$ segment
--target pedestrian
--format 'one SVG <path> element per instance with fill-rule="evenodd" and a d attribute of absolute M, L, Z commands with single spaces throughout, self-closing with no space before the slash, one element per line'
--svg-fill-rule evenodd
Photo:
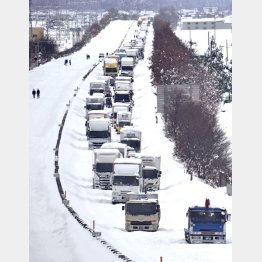
<path fill-rule="evenodd" d="M 40 98 L 40 91 L 41 90 L 37 89 L 36 94 L 37 94 L 37 98 Z"/>
<path fill-rule="evenodd" d="M 158 122 L 158 117 L 159 116 L 155 115 L 156 121 L 156 125 Z"/>
<path fill-rule="evenodd" d="M 106 100 L 106 107 L 111 108 L 112 108 L 112 102 L 111 97 L 107 97 Z"/>
<path fill-rule="evenodd" d="M 69 65 L 71 65 L 71 59 L 69 59 Z"/>
<path fill-rule="evenodd" d="M 33 98 L 35 98 L 36 92 L 34 88 L 32 91 Z"/>
<path fill-rule="evenodd" d="M 66 60 L 65 58 L 64 65 L 66 66 L 68 62 L 67 58 Z"/>

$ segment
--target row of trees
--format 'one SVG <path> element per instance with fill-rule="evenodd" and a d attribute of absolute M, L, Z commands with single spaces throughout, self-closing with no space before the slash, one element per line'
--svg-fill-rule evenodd
<path fill-rule="evenodd" d="M 196 55 L 194 50 L 184 44 L 172 31 L 169 24 L 158 17 L 156 17 L 153 24 L 155 33 L 153 45 L 154 49 L 151 59 L 152 81 L 155 86 L 160 85 L 195 84 L 199 85 L 200 91 L 200 99 L 199 103 L 193 102 L 187 99 L 180 93 L 169 90 L 165 97 L 165 106 L 164 115 L 166 136 L 175 143 L 174 152 L 174 156 L 184 164 L 187 173 L 191 174 L 191 178 L 195 175 L 203 179 L 208 183 L 214 186 L 222 185 L 230 180 L 232 175 L 232 164 L 230 147 L 230 143 L 227 139 L 224 132 L 220 128 L 218 124 L 217 117 L 218 108 L 222 92 L 220 86 L 220 77 L 215 73 L 215 69 L 210 70 L 211 66 L 208 61 Z"/>

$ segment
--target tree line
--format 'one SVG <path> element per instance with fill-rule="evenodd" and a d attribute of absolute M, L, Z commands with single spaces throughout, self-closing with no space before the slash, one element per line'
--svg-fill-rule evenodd
<path fill-rule="evenodd" d="M 152 83 L 154 86 L 163 85 L 193 84 L 199 86 L 200 99 L 199 102 L 194 102 L 185 98 L 182 93 L 169 90 L 165 97 L 165 104 L 163 117 L 165 121 L 165 134 L 170 140 L 174 142 L 174 149 L 173 154 L 184 166 L 187 173 L 190 174 L 192 179 L 194 175 L 204 180 L 213 187 L 224 185 L 232 179 L 232 172 L 231 145 L 224 132 L 219 126 L 217 116 L 223 92 L 223 80 L 221 83 L 221 74 L 219 73 L 223 67 L 223 60 L 216 58 L 210 58 L 210 56 L 219 56 L 222 54 L 213 46 L 212 50 L 216 50 L 216 53 L 208 51 L 204 56 L 198 56 L 195 52 L 191 45 L 184 44 L 175 34 L 172 30 L 169 23 L 156 16 L 153 23 L 154 30 L 153 51 L 151 58 Z"/>

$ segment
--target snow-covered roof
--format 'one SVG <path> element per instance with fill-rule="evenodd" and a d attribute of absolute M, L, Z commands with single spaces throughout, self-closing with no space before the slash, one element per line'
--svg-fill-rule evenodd
<path fill-rule="evenodd" d="M 142 160 L 141 159 L 133 158 L 118 158 L 113 162 L 116 164 L 141 164 L 142 162 Z"/>

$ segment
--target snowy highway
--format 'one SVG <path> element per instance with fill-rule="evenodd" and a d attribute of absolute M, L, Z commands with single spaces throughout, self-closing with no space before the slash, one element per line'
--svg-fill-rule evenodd
<path fill-rule="evenodd" d="M 54 171 L 54 149 L 57 139 L 59 126 L 66 109 L 66 104 L 70 101 L 70 106 L 63 131 L 59 152 L 60 178 L 70 204 L 83 220 L 90 226 L 96 220 L 96 231 L 102 232 L 102 237 L 119 250 L 133 260 L 139 262 L 158 262 L 161 255 L 164 262 L 170 261 L 187 262 L 228 262 L 232 261 L 232 222 L 227 222 L 227 244 L 214 244 L 188 245 L 184 239 L 184 228 L 187 222 L 185 214 L 189 206 L 203 205 L 206 197 L 210 198 L 212 206 L 224 207 L 232 214 L 232 197 L 228 196 L 225 188 L 214 189 L 195 178 L 191 181 L 181 165 L 173 158 L 173 143 L 166 138 L 163 131 L 164 125 L 160 115 L 156 124 L 155 117 L 155 109 L 157 102 L 151 82 L 151 73 L 149 69 L 153 40 L 153 29 L 150 25 L 146 40 L 144 60 L 140 60 L 134 71 L 134 98 L 135 104 L 132 114 L 133 125 L 142 131 L 142 152 L 160 154 L 162 159 L 161 166 L 162 174 L 159 195 L 161 210 L 160 229 L 156 232 L 125 232 L 124 213 L 121 208 L 121 204 L 111 205 L 111 190 L 92 189 L 92 151 L 88 149 L 88 143 L 85 133 L 85 99 L 88 93 L 90 81 L 103 74 L 102 64 L 99 64 L 85 81 L 81 79 L 93 65 L 98 62 L 98 54 L 102 52 L 107 53 L 115 51 L 127 32 L 124 42 L 128 43 L 133 37 L 137 28 L 136 21 L 114 21 L 89 43 L 84 48 L 68 57 L 72 61 L 72 65 L 64 66 L 64 58 L 53 60 L 46 64 L 34 69 L 30 73 L 30 95 L 33 88 L 41 90 L 41 99 L 30 98 L 30 227 L 30 260 L 36 262 L 80 262 L 96 261 L 100 262 L 121 261 L 107 249 L 94 239 L 76 221 L 62 204 L 53 175 Z M 77 95 L 73 97 L 75 87 L 79 88 Z M 86 53 L 91 54 L 91 59 L 86 60 Z"/>

